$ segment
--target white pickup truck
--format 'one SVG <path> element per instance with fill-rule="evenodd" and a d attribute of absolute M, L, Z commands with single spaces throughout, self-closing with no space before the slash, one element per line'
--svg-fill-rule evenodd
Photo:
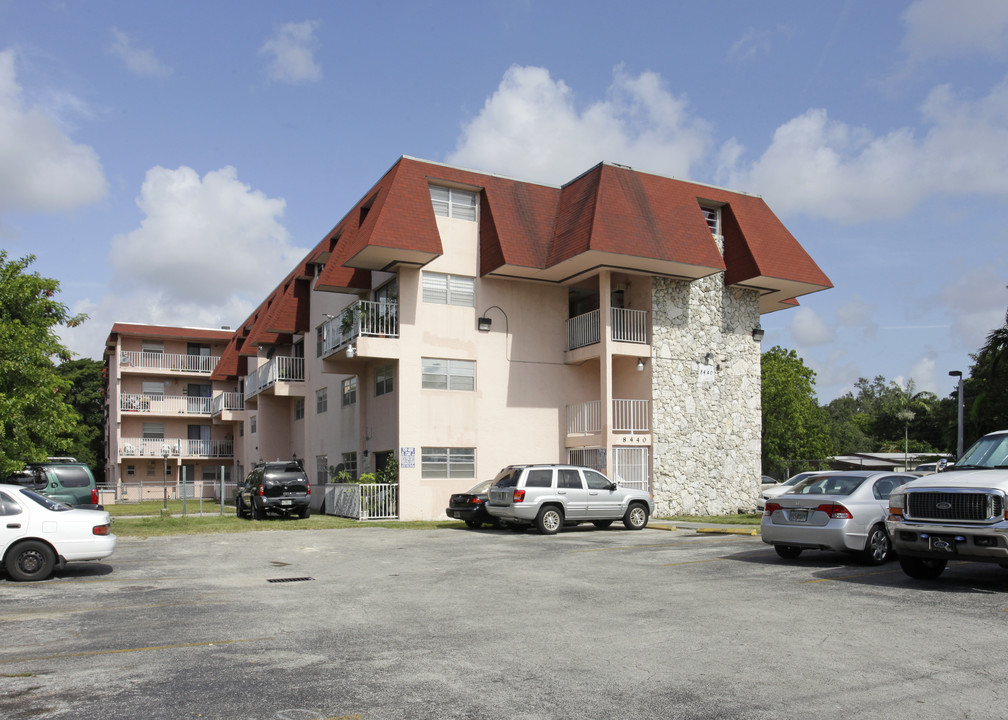
<path fill-rule="evenodd" d="M 903 570 L 910 577 L 921 579 L 936 579 L 944 570 L 949 560 L 992 562 L 1008 568 L 1008 429 L 986 435 L 973 445 L 949 471 L 928 475 L 905 485 L 890 494 L 887 529 Z"/>

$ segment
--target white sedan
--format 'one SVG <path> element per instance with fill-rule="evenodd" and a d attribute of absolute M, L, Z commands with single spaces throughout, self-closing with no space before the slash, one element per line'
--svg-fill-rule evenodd
<path fill-rule="evenodd" d="M 15 580 L 42 580 L 50 576 L 57 566 L 63 567 L 66 562 L 96 560 L 111 556 L 116 544 L 116 536 L 111 533 L 111 517 L 107 511 L 76 509 L 19 486 L 0 484 L 0 559 L 9 576 Z"/>

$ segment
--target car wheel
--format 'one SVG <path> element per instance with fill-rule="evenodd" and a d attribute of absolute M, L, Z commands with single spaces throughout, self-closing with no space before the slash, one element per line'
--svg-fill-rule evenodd
<path fill-rule="evenodd" d="M 909 576 L 915 579 L 925 580 L 938 578 L 944 570 L 947 564 L 946 560 L 927 558 L 920 558 L 899 556 L 899 562 L 902 570 Z"/>
<path fill-rule="evenodd" d="M 563 513 L 558 507 L 551 505 L 541 508 L 536 518 L 536 526 L 540 533 L 546 535 L 555 535 L 563 524 Z"/>
<path fill-rule="evenodd" d="M 251 503 L 251 515 L 254 520 L 261 520 L 264 518 L 265 514 L 264 510 L 256 504 L 254 498 Z"/>
<path fill-rule="evenodd" d="M 44 580 L 50 576 L 55 566 L 55 555 L 52 549 L 44 543 L 32 540 L 22 542 L 14 546 L 7 555 L 6 568 L 12 578 L 21 581 L 33 581 Z"/>
<path fill-rule="evenodd" d="M 774 548 L 776 552 L 781 558 L 788 559 L 794 559 L 800 556 L 803 548 L 787 545 L 775 545 Z"/>
<path fill-rule="evenodd" d="M 311 507 L 307 506 L 299 510 L 299 517 L 302 519 L 306 519 L 310 517 L 310 508 Z"/>
<path fill-rule="evenodd" d="M 647 525 L 649 514 L 648 508 L 643 503 L 632 503 L 629 507 L 623 519 L 623 523 L 626 529 L 631 530 L 641 530 Z"/>
<path fill-rule="evenodd" d="M 888 560 L 892 551 L 892 547 L 890 539 L 883 525 L 878 523 L 870 530 L 863 555 L 867 562 L 872 565 L 879 565 Z"/>
<path fill-rule="evenodd" d="M 592 523 L 596 528 L 601 529 L 606 529 L 612 524 L 613 520 L 597 520 Z"/>
<path fill-rule="evenodd" d="M 464 520 L 466 526 L 471 529 L 475 529 L 480 527 L 483 524 L 473 519 L 469 518 Z"/>

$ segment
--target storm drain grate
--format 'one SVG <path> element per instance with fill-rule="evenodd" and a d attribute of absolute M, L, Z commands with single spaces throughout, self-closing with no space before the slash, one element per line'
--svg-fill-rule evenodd
<path fill-rule="evenodd" d="M 292 578 L 277 578 L 267 579 L 267 583 L 284 583 L 297 582 L 312 581 L 315 579 L 311 577 L 294 577 Z"/>

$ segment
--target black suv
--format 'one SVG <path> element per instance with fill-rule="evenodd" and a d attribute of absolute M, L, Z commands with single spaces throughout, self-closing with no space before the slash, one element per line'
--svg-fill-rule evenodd
<path fill-rule="evenodd" d="M 28 488 L 59 502 L 78 508 L 102 510 L 99 500 L 95 479 L 89 467 L 71 457 L 53 457 L 44 462 L 28 463 L 24 469 L 5 478 L 3 482 Z"/>
<path fill-rule="evenodd" d="M 268 512 L 286 516 L 296 512 L 300 518 L 307 518 L 310 514 L 311 489 L 309 481 L 301 465 L 297 460 L 261 463 L 253 467 L 243 484 L 239 487 L 235 498 L 237 516 L 263 519 Z"/>

